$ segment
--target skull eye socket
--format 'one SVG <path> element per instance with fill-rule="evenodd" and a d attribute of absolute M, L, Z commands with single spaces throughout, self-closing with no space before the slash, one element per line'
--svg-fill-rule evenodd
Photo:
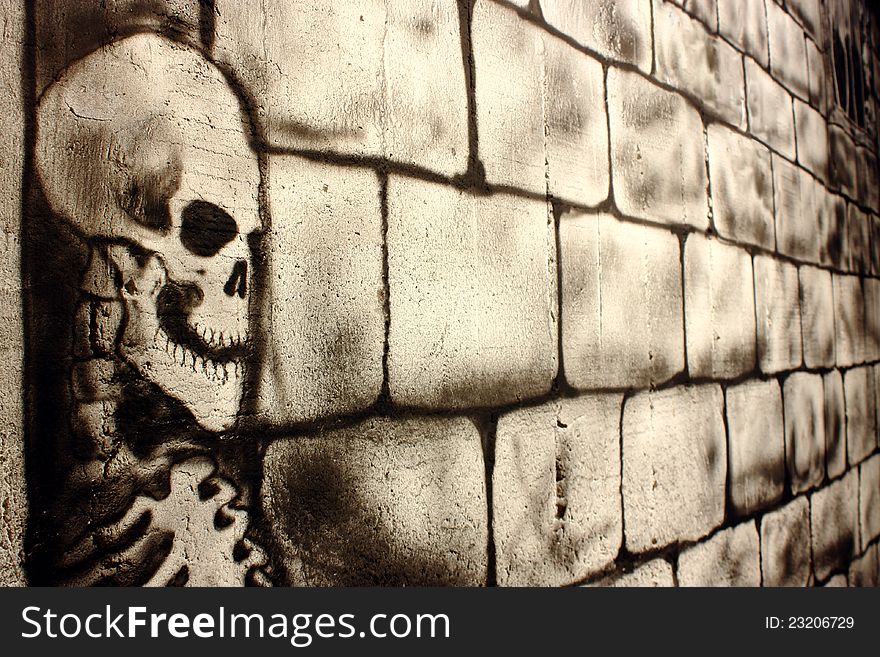
<path fill-rule="evenodd" d="M 238 230 L 236 222 L 227 212 L 215 205 L 205 201 L 197 200 L 188 204 L 182 211 L 182 223 L 180 233 L 180 238 L 184 247 L 193 254 L 204 257 L 210 257 L 215 255 L 238 235 Z"/>

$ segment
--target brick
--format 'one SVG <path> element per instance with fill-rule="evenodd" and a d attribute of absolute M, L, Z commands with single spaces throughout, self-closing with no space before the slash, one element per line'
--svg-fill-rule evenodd
<path fill-rule="evenodd" d="M 855 198 L 857 191 L 856 148 L 851 138 L 838 126 L 830 125 L 828 129 L 829 147 L 829 184 L 851 198 Z"/>
<path fill-rule="evenodd" d="M 558 39 L 546 36 L 544 40 L 546 139 L 546 152 L 549 192 L 556 198 L 567 199 L 582 205 L 596 205 L 608 197 L 610 181 L 608 162 L 608 132 L 604 96 L 604 74 L 601 64 Z"/>
<path fill-rule="evenodd" d="M 653 21 L 654 27 L 654 41 L 657 67 L 655 74 L 658 79 L 690 94 L 711 111 L 730 123 L 744 129 L 746 122 L 742 57 L 724 41 L 709 34 L 701 24 L 671 4 L 655 1 Z"/>
<path fill-rule="evenodd" d="M 820 258 L 820 242 L 816 240 L 818 218 L 815 182 L 807 172 L 774 154 L 772 158 L 773 168 L 777 250 L 781 253 L 800 260 L 816 263 Z"/>
<path fill-rule="evenodd" d="M 612 394 L 565 399 L 530 408 L 514 410 L 500 417 L 497 426 L 493 480 L 493 530 L 496 553 L 496 578 L 500 585 L 560 585 L 574 583 L 609 566 L 617 555 L 622 541 L 619 426 L 622 396 Z"/>
<path fill-rule="evenodd" d="M 864 278 L 863 285 L 865 300 L 865 359 L 871 361 L 880 359 L 880 280 L 873 278 Z"/>
<path fill-rule="evenodd" d="M 847 428 L 847 454 L 848 462 L 851 466 L 860 462 L 873 452 L 876 445 L 877 428 L 876 424 L 874 368 L 870 366 L 864 366 L 851 369 L 843 374 L 846 406 Z"/>
<path fill-rule="evenodd" d="M 874 544 L 864 552 L 862 556 L 852 561 L 850 565 L 848 577 L 850 587 L 875 587 L 880 586 L 880 561 L 878 561 L 878 545 Z"/>
<path fill-rule="evenodd" d="M 815 106 L 824 116 L 828 108 L 828 77 L 823 53 L 813 41 L 808 39 L 806 43 L 807 45 L 807 64 L 809 80 L 809 99 L 812 105 Z"/>
<path fill-rule="evenodd" d="M 755 365 L 755 311 L 751 257 L 744 250 L 693 234 L 688 239 L 685 245 L 685 330 L 690 377 L 733 378 L 752 370 Z"/>
<path fill-rule="evenodd" d="M 831 577 L 824 585 L 824 587 L 829 588 L 845 588 L 849 586 L 847 580 L 847 576 L 843 574 L 839 574 Z"/>
<path fill-rule="evenodd" d="M 609 584 L 610 586 L 617 587 L 670 587 L 674 586 L 672 566 L 665 560 L 661 558 L 656 558 L 636 568 L 630 573 L 624 574 Z"/>
<path fill-rule="evenodd" d="M 863 362 L 865 340 L 864 336 L 865 312 L 862 285 L 859 277 L 833 274 L 832 278 L 835 310 L 836 351 L 837 365 L 841 367 L 848 367 Z"/>
<path fill-rule="evenodd" d="M 804 28 L 814 39 L 821 42 L 823 34 L 819 0 L 786 0 L 786 6 L 789 12 Z"/>
<path fill-rule="evenodd" d="M 5 310 L 0 333 L 3 342 L 2 355 L 4 366 L 0 371 L 0 389 L 7 391 L 0 398 L 0 528 L 0 586 L 22 586 L 26 584 L 24 544 L 28 512 L 28 489 L 25 477 L 24 449 L 25 441 L 25 394 L 18 391 L 25 391 L 23 314 L 21 310 L 22 296 L 21 250 L 22 186 L 25 157 L 26 111 L 23 96 L 22 72 L 30 58 L 23 44 L 27 32 L 27 14 L 35 11 L 20 2 L 2 2 L 0 6 L 0 18 L 4 27 L 0 34 L 0 78 L 4 91 L 0 96 L 0 107 L 6 128 L 0 132 L 0 225 L 0 261 L 0 299 Z"/>
<path fill-rule="evenodd" d="M 846 231 L 847 217 L 846 204 L 842 197 L 827 192 L 823 186 L 816 182 L 816 193 L 819 228 L 818 229 L 820 260 L 821 264 L 844 270 L 849 269 L 849 247 Z"/>
<path fill-rule="evenodd" d="M 846 423 L 845 400 L 843 378 L 839 370 L 832 370 L 823 376 L 825 407 L 826 469 L 829 478 L 836 478 L 842 475 L 846 469 Z"/>
<path fill-rule="evenodd" d="M 708 540 L 685 550 L 680 554 L 678 562 L 678 580 L 680 586 L 689 587 L 723 586 L 752 587 L 759 586 L 761 581 L 759 543 L 759 538 L 754 522 L 748 522 L 723 530 Z"/>
<path fill-rule="evenodd" d="M 560 219 L 560 258 L 562 293 L 562 349 L 566 381 L 576 389 L 646 387 L 666 381 L 684 368 L 684 342 L 679 238 L 663 230 L 623 222 L 604 214 L 569 214 Z"/>
<path fill-rule="evenodd" d="M 623 419 L 623 502 L 627 548 L 634 553 L 661 547 L 677 541 L 698 540 L 721 524 L 724 516 L 724 494 L 727 457 L 722 412 L 723 396 L 717 384 L 639 393 L 625 403 Z"/>
<path fill-rule="evenodd" d="M 880 218 L 876 215 L 870 215 L 871 233 L 871 249 L 870 256 L 872 264 L 872 272 L 875 276 L 880 274 Z"/>
<path fill-rule="evenodd" d="M 786 379 L 783 386 L 786 461 L 792 493 L 796 494 L 818 486 L 825 477 L 824 389 L 821 375 L 802 372 L 795 372 Z"/>
<path fill-rule="evenodd" d="M 772 2 L 766 2 L 769 40 L 770 60 L 770 66 L 774 77 L 785 85 L 789 90 L 803 98 L 807 98 L 809 93 L 809 84 L 807 72 L 807 59 L 805 39 L 802 28 L 780 7 Z"/>
<path fill-rule="evenodd" d="M 763 145 L 718 124 L 712 124 L 707 129 L 709 174 L 711 185 L 714 224 L 720 235 L 735 241 L 749 243 L 771 250 L 775 249 L 775 233 L 773 209 L 773 188 L 770 152 Z"/>
<path fill-rule="evenodd" d="M 828 141 L 826 124 L 823 116 L 813 108 L 798 99 L 794 99 L 794 109 L 797 143 L 797 152 L 798 162 L 822 181 L 827 180 L 828 156 Z"/>
<path fill-rule="evenodd" d="M 778 501 L 783 496 L 785 475 L 783 409 L 780 388 L 776 379 L 765 381 L 752 380 L 726 389 L 726 412 L 728 431 L 728 494 L 730 505 L 738 515 L 749 515 Z"/>
<path fill-rule="evenodd" d="M 795 159 L 795 139 L 792 100 L 788 92 L 755 62 L 749 58 L 745 58 L 746 94 L 750 133 L 787 158 Z"/>
<path fill-rule="evenodd" d="M 465 171 L 468 156 L 467 97 L 457 4 L 451 0 L 410 0 L 400 3 L 382 3 L 375 0 L 335 1 L 318 3 L 276 2 L 257 11 L 251 4 L 225 0 L 217 0 L 214 57 L 231 69 L 253 102 L 259 136 L 274 148 L 339 152 L 348 155 L 386 158 L 431 169 L 450 176 Z"/>
<path fill-rule="evenodd" d="M 880 536 L 880 455 L 876 455 L 860 465 L 859 470 L 860 485 L 859 502 L 860 531 L 862 551 L 864 551 L 867 545 Z"/>
<path fill-rule="evenodd" d="M 392 585 L 482 585 L 487 573 L 486 497 L 480 435 L 473 423 L 463 418 L 431 418 L 405 419 L 371 418 L 346 428 L 274 441 L 265 452 L 262 491 L 262 508 L 287 584 L 319 586 Z"/>
<path fill-rule="evenodd" d="M 266 254 L 266 306 L 257 323 L 267 344 L 254 398 L 256 404 L 254 421 L 278 426 L 296 424 L 331 415 L 354 412 L 366 408 L 377 400 L 382 384 L 382 360 L 384 348 L 384 307 L 377 295 L 382 289 L 382 226 L 378 179 L 372 170 L 313 162 L 293 155 L 271 157 L 269 163 L 268 195 L 272 224 L 261 244 Z"/>
<path fill-rule="evenodd" d="M 763 0 L 718 0 L 719 32 L 756 60 L 766 68 L 769 62 L 766 12 Z"/>
<path fill-rule="evenodd" d="M 388 270 L 391 313 L 388 360 L 389 389 L 393 400 L 404 405 L 434 408 L 486 406 L 515 402 L 548 393 L 557 370 L 555 238 L 545 202 L 502 194 L 485 197 L 430 182 L 392 176 L 388 180 Z"/>
<path fill-rule="evenodd" d="M 546 192 L 546 169 L 545 165 L 542 72 L 541 54 L 543 49 L 540 30 L 524 20 L 511 8 L 486 0 L 480 0 L 474 5 L 471 32 L 475 85 L 476 119 L 479 132 L 478 155 L 485 169 L 486 177 L 490 184 L 512 185 L 542 195 Z"/>
<path fill-rule="evenodd" d="M 803 336 L 802 340 L 804 363 L 810 369 L 833 366 L 835 362 L 834 308 L 832 278 L 829 271 L 802 265 L 798 270 L 800 289 L 799 295 Z"/>
<path fill-rule="evenodd" d="M 759 366 L 764 373 L 774 373 L 799 367 L 802 361 L 802 335 L 799 299 L 799 283 L 797 266 L 762 255 L 757 255 L 754 260 L 756 312 L 757 324 L 757 350 Z"/>
<path fill-rule="evenodd" d="M 853 203 L 848 203 L 847 208 L 847 236 L 849 244 L 849 271 L 856 273 L 870 273 L 871 266 L 870 259 L 870 227 L 868 216 L 864 213 Z"/>
<path fill-rule="evenodd" d="M 856 471 L 850 471 L 845 477 L 815 492 L 811 497 L 811 537 L 814 573 L 819 581 L 825 580 L 834 572 L 845 568 L 858 549 L 859 541 L 858 514 L 858 480 Z"/>
<path fill-rule="evenodd" d="M 702 122 L 698 113 L 679 96 L 655 86 L 637 74 L 612 68 L 607 75 L 608 106 L 611 136 L 612 181 L 614 197 L 618 207 L 625 214 L 659 223 L 682 224 L 704 229 L 708 226 L 707 181 L 704 151 Z"/>
<path fill-rule="evenodd" d="M 652 62 L 651 0 L 597 0 L 587 3 L 574 3 L 569 0 L 541 0 L 540 5 L 545 20 L 551 25 L 569 36 L 582 45 L 610 59 L 633 64 L 646 73 L 650 73 Z"/>
<path fill-rule="evenodd" d="M 808 585 L 811 576 L 810 533 L 810 510 L 807 498 L 800 496 L 780 509 L 764 515 L 760 521 L 762 585 L 769 587 L 803 587 Z"/>
<path fill-rule="evenodd" d="M 701 21 L 710 31 L 716 31 L 718 22 L 717 13 L 716 0 L 672 0 L 670 1 L 684 9 L 687 13 Z M 656 15 L 656 5 L 660 2 L 655 3 L 655 17 Z"/>
<path fill-rule="evenodd" d="M 880 204 L 880 171 L 877 158 L 866 148 L 858 147 L 856 150 L 858 163 L 856 179 L 857 189 L 857 197 L 862 205 L 872 210 L 877 211 Z"/>

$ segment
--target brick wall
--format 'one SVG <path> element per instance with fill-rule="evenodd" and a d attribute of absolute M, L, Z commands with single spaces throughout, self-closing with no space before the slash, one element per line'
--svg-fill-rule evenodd
<path fill-rule="evenodd" d="M 93 48 L 68 26 L 88 23 L 112 38 L 128 30 L 159 30 L 202 49 L 229 77 L 254 121 L 262 184 L 261 301 L 253 309 L 260 359 L 234 438 L 261 446 L 255 507 L 279 584 L 708 585 L 877 585 L 880 530 L 880 456 L 877 412 L 880 398 L 880 228 L 875 107 L 880 42 L 877 15 L 868 14 L 862 49 L 865 119 L 860 126 L 842 108 L 826 0 L 621 0 L 261 2 L 165 0 L 147 9 L 121 0 L 103 5 L 47 0 L 35 4 L 35 84 L 37 96 L 67 63 Z"/>

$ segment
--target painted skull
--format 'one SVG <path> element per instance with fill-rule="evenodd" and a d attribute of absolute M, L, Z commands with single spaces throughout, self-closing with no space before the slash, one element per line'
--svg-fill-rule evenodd
<path fill-rule="evenodd" d="M 145 378 L 185 405 L 203 428 L 222 432 L 234 423 L 241 399 L 248 331 L 248 311 L 252 273 L 249 236 L 260 228 L 258 205 L 259 170 L 244 112 L 221 72 L 199 53 L 155 34 L 138 34 L 108 45 L 72 64 L 43 94 L 38 105 L 36 162 L 43 189 L 52 208 L 88 240 L 109 244 L 110 267 L 126 309 L 126 321 L 118 346 L 120 354 Z"/>

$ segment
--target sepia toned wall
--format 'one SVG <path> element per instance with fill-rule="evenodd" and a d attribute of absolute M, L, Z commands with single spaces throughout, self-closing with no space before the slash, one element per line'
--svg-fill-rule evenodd
<path fill-rule="evenodd" d="M 9 584 L 542 585 L 876 585 L 880 579 L 880 215 L 877 113 L 880 70 L 880 16 L 849 0 L 576 0 L 130 1 L 4 0 L 2 74 L 7 121 L 0 167 L 5 252 L 2 274 L 4 353 L 0 565 Z M 199 301 L 177 302 L 179 316 L 236 337 L 234 353 L 198 341 L 154 346 L 171 291 L 199 289 Z M 197 238 L 217 243 L 209 255 L 196 255 L 186 234 L 185 194 L 224 209 L 236 227 L 224 243 L 214 222 Z M 168 227 L 148 223 L 155 204 L 171 210 Z M 205 374 L 209 354 L 224 366 Z"/>

